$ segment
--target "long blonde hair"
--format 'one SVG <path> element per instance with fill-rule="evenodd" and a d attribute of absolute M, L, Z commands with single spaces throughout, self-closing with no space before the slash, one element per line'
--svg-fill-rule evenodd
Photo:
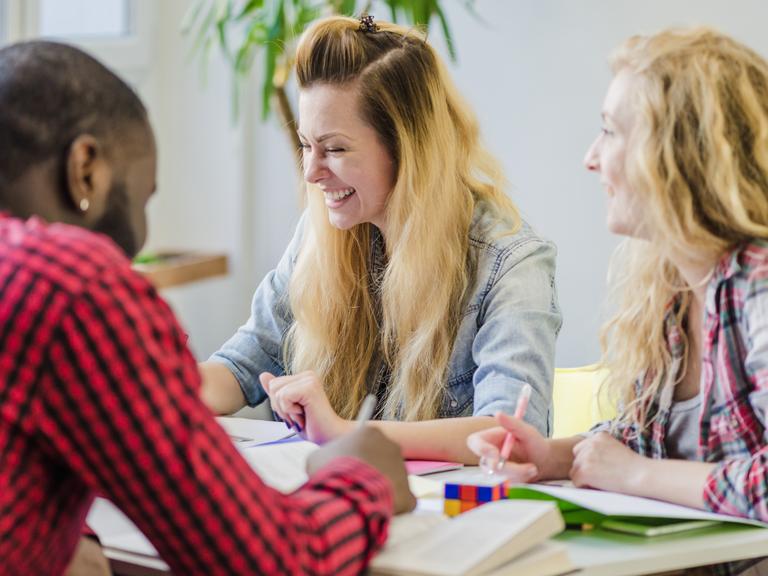
<path fill-rule="evenodd" d="M 626 170 L 628 181 L 646 208 L 651 240 L 626 240 L 615 255 L 609 280 L 618 312 L 601 330 L 604 361 L 610 372 L 607 384 L 612 395 L 624 408 L 619 420 L 646 428 L 655 418 L 651 402 L 664 383 L 672 361 L 667 347 L 664 320 L 666 313 L 676 314 L 678 325 L 683 325 L 691 299 L 690 290 L 672 260 L 677 256 L 708 261 L 751 239 L 768 237 L 768 63 L 756 53 L 732 39 L 710 29 L 670 30 L 649 37 L 633 36 L 620 47 L 611 60 L 614 73 L 628 71 L 636 80 L 632 103 L 637 119 L 627 147 Z M 639 375 L 644 381 L 639 395 L 633 385 Z M 675 384 L 683 378 L 684 373 L 672 375 Z"/>
<path fill-rule="evenodd" d="M 363 118 L 374 127 L 396 165 L 396 180 L 386 206 L 388 264 L 380 286 L 370 286 L 371 224 L 362 224 L 345 231 L 331 227 L 320 191 L 307 185 L 308 225 L 288 291 L 294 319 L 285 346 L 290 372 L 313 369 L 321 376 L 332 406 L 344 418 L 352 417 L 365 394 L 380 354 L 393 371 L 383 416 L 409 420 L 436 418 L 444 392 L 444 378 L 461 318 L 462 304 L 474 275 L 469 257 L 468 233 L 477 200 L 490 201 L 514 229 L 519 223 L 517 211 L 503 191 L 505 181 L 497 163 L 480 144 L 478 124 L 455 89 L 438 57 L 419 31 L 378 21 L 378 32 L 361 32 L 358 19 L 334 17 L 318 21 L 305 31 L 297 48 L 296 67 L 300 90 L 320 83 L 357 89 Z M 377 291 L 382 303 L 378 320 L 373 291 Z"/>

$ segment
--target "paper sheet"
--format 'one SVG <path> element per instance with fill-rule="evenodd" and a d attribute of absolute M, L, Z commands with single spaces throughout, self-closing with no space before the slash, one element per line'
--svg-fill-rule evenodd
<path fill-rule="evenodd" d="M 284 423 L 271 421 L 244 418 L 228 417 L 217 417 L 217 421 L 232 439 L 236 447 L 240 448 L 244 448 L 281 440 L 295 435 L 294 431 L 287 428 Z"/>

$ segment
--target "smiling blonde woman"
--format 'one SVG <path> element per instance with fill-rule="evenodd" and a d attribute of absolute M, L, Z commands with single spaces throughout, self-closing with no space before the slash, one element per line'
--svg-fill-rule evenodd
<path fill-rule="evenodd" d="M 544 434 L 549 432 L 554 345 L 561 321 L 554 288 L 555 249 L 524 224 L 505 192 L 501 168 L 480 143 L 477 123 L 451 82 L 438 56 L 419 32 L 383 22 L 337 17 L 317 22 L 304 33 L 296 56 L 299 97 L 299 135 L 302 143 L 307 209 L 282 260 L 255 291 L 250 320 L 201 368 L 204 376 L 203 397 L 216 412 L 225 413 L 262 402 L 270 390 L 274 411 L 320 443 L 345 432 L 366 394 L 376 394 L 378 425 L 402 446 L 407 457 L 475 460 L 463 441 L 469 432 L 491 425 L 496 411 L 513 412 L 517 396 L 526 382 L 534 388 L 528 420 Z"/>

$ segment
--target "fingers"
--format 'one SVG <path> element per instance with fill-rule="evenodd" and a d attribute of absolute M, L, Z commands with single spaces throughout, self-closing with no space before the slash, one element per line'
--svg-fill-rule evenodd
<path fill-rule="evenodd" d="M 293 401 L 285 394 L 284 390 L 290 390 L 289 386 L 294 379 L 293 377 L 276 377 L 270 373 L 264 372 L 259 375 L 259 379 L 262 386 L 269 397 L 273 411 L 277 417 L 285 422 L 287 426 L 301 432 L 304 428 L 305 424 L 303 412 L 303 406 L 298 402 Z"/>
<path fill-rule="evenodd" d="M 590 480 L 590 472 L 595 464 L 592 460 L 595 449 L 599 450 L 599 445 L 613 439 L 609 434 L 602 432 L 586 438 L 575 445 L 572 451 L 574 457 L 571 468 L 569 472 L 569 476 L 576 487 L 583 488 L 588 488 L 592 487 Z"/>
<path fill-rule="evenodd" d="M 592 487 L 588 480 L 587 476 L 583 468 L 580 463 L 574 460 L 573 464 L 569 472 L 569 477 L 573 483 L 575 487 L 580 488 L 590 488 Z"/>
<path fill-rule="evenodd" d="M 268 372 L 264 372 L 259 375 L 259 380 L 262 387 L 268 396 L 272 407 L 274 417 L 284 421 L 289 428 L 294 428 L 294 424 L 290 419 L 286 417 L 280 406 L 278 406 L 277 399 L 273 397 L 274 391 L 273 383 L 277 378 L 272 374 Z"/>
<path fill-rule="evenodd" d="M 467 444 L 470 450 L 479 456 L 491 459 L 497 459 L 499 455 L 499 451 L 508 433 L 512 434 L 515 440 L 524 442 L 540 436 L 537 430 L 522 420 L 500 412 L 496 414 L 496 420 L 501 426 L 477 432 L 470 435 L 467 440 Z"/>
<path fill-rule="evenodd" d="M 259 376 L 260 383 L 264 389 L 267 395 L 271 395 L 270 388 L 271 383 L 276 377 L 272 374 L 268 372 L 262 372 Z"/>
<path fill-rule="evenodd" d="M 275 377 L 268 373 L 260 375 L 260 380 L 270 398 L 273 409 L 277 416 L 300 432 L 306 431 L 308 423 L 307 419 L 312 419 L 312 415 L 318 411 L 323 414 L 326 403 L 330 408 L 320 380 L 314 372 L 306 371 L 295 375 Z"/>
<path fill-rule="evenodd" d="M 534 464 L 528 463 L 522 463 L 506 462 L 501 472 L 508 480 L 518 483 L 526 483 L 531 482 L 537 479 L 539 475 L 539 470 Z"/>
<path fill-rule="evenodd" d="M 478 456 L 492 460 L 498 460 L 499 456 L 499 450 L 507 433 L 505 429 L 500 427 L 495 427 L 470 434 L 467 439 L 467 445 L 470 450 Z"/>
<path fill-rule="evenodd" d="M 521 419 L 519 419 L 502 412 L 498 412 L 496 415 L 497 422 L 504 428 L 515 436 L 516 439 L 521 440 L 539 435 L 538 431 L 532 426 Z"/>

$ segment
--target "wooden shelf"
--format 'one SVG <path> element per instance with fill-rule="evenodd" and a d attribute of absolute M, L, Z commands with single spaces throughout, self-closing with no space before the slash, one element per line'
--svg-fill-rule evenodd
<path fill-rule="evenodd" d="M 223 276 L 228 273 L 228 257 L 224 254 L 213 254 L 189 252 L 160 252 L 157 256 L 159 261 L 148 263 L 134 264 L 134 268 L 148 279 L 159 289 L 183 285 L 212 277 Z"/>

